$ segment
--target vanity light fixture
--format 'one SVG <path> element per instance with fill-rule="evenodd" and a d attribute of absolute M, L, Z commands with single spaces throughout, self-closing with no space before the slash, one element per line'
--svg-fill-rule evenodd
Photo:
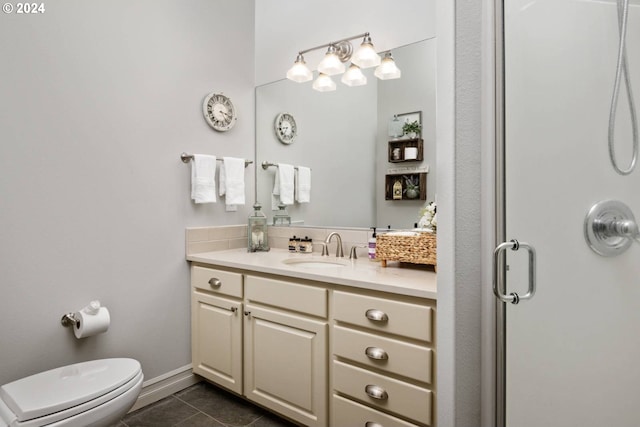
<path fill-rule="evenodd" d="M 358 50 L 353 54 L 352 62 L 361 68 L 368 68 L 380 65 L 381 61 L 380 57 L 375 50 L 371 41 L 369 34 L 367 33 L 364 37 L 364 39 Z"/>
<path fill-rule="evenodd" d="M 339 58 L 337 53 L 337 49 L 335 45 L 330 45 L 327 52 L 325 56 L 318 66 L 318 72 L 326 75 L 330 76 L 343 73 L 345 70 L 345 66 Z"/>
<path fill-rule="evenodd" d="M 401 71 L 396 65 L 392 55 L 391 51 L 387 51 L 379 66 L 375 69 L 374 75 L 378 78 L 382 80 L 396 79 L 401 77 Z"/>
<path fill-rule="evenodd" d="M 369 32 L 361 34 L 300 51 L 292 68 L 287 71 L 287 79 L 298 82 L 305 82 L 312 79 L 312 73 L 306 65 L 302 54 L 328 47 L 327 53 L 318 66 L 318 77 L 313 84 L 313 89 L 320 91 L 334 91 L 337 87 L 330 76 L 345 73 L 341 80 L 347 86 L 358 86 L 366 84 L 367 79 L 360 69 L 378 66 L 374 75 L 382 80 L 399 78 L 401 74 L 394 61 L 389 50 L 383 60 L 376 52 L 371 41 Z M 353 47 L 350 40 L 363 38 L 363 41 L 357 51 L 353 54 Z M 346 73 L 344 63 L 351 59 L 352 63 Z"/>
<path fill-rule="evenodd" d="M 297 58 L 292 68 L 288 70 L 287 74 L 287 78 L 293 81 L 298 82 L 305 82 L 309 81 L 313 78 L 311 70 L 307 67 L 302 54 L 298 54 Z"/>
<path fill-rule="evenodd" d="M 321 92 L 336 91 L 336 86 L 335 82 L 331 78 L 331 77 L 323 73 L 319 73 L 318 78 L 314 82 L 312 86 L 314 90 Z"/>
<path fill-rule="evenodd" d="M 341 79 L 342 83 L 346 84 L 348 86 L 359 86 L 367 84 L 367 78 L 362 72 L 359 66 L 352 63 L 348 70 L 344 73 Z"/>

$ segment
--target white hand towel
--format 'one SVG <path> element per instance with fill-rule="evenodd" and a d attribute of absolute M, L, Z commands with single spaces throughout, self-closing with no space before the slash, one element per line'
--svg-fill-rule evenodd
<path fill-rule="evenodd" d="M 274 175 L 275 176 L 274 181 L 274 186 L 272 191 L 271 200 L 271 207 L 272 211 L 276 211 L 278 210 L 280 190 L 279 175 L 277 169 Z"/>
<path fill-rule="evenodd" d="M 299 166 L 297 168 L 295 191 L 296 189 L 296 201 L 299 203 L 310 203 L 311 181 L 311 169 L 307 167 Z"/>
<path fill-rule="evenodd" d="M 212 203 L 216 202 L 215 183 L 216 157 L 209 155 L 203 155 L 195 154 L 192 162 L 191 197 L 195 203 Z"/>
<path fill-rule="evenodd" d="M 244 159 L 229 157 L 223 157 L 223 162 L 221 166 L 219 180 L 220 180 L 219 191 L 220 196 L 225 196 L 225 201 L 226 205 L 245 205 L 245 190 L 244 175 L 245 163 Z"/>
<path fill-rule="evenodd" d="M 280 163 L 278 165 L 278 169 L 277 178 L 279 182 L 279 190 L 280 202 L 285 205 L 290 205 L 294 203 L 294 168 L 292 165 Z"/>

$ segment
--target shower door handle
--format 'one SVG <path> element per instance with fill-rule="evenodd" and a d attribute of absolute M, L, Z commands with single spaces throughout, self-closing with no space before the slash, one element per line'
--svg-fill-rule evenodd
<path fill-rule="evenodd" d="M 522 300 L 530 299 L 534 296 L 536 289 L 536 253 L 534 248 L 527 243 L 518 241 L 514 239 L 509 242 L 503 242 L 495 248 L 493 255 L 493 291 L 495 296 L 502 302 L 509 302 L 513 304 L 517 304 Z M 504 250 L 509 249 L 516 251 L 521 248 L 525 248 L 528 252 L 528 291 L 523 295 L 514 292 L 507 294 L 502 293 L 503 285 L 503 275 L 501 274 L 501 254 Z"/>

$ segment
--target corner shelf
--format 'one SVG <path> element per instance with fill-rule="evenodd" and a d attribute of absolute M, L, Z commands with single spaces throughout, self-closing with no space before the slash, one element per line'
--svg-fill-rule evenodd
<path fill-rule="evenodd" d="M 388 162 L 392 163 L 407 162 L 411 161 L 412 162 L 423 161 L 423 139 L 419 138 L 414 139 L 406 139 L 392 140 L 388 141 Z M 412 147 L 417 148 L 417 158 L 413 159 L 405 159 L 405 148 Z M 399 149 L 399 158 L 395 159 L 393 155 L 393 149 Z"/>
<path fill-rule="evenodd" d="M 417 172 L 413 173 L 385 174 L 385 200 L 397 201 L 402 200 L 426 200 L 426 196 L 427 172 Z M 405 176 L 410 177 L 414 179 L 418 178 L 419 186 L 419 195 L 415 198 L 408 198 L 406 195 L 406 183 Z M 398 180 L 400 180 L 402 187 L 402 193 L 401 198 L 394 198 L 393 189 L 394 183 Z"/>

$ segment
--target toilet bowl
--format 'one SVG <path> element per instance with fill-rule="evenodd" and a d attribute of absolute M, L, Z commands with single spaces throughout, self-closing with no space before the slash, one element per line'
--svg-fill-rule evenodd
<path fill-rule="evenodd" d="M 114 358 L 89 361 L 62 367 L 40 373 L 3 385 L 0 389 L 0 427 L 18 427 L 63 426 L 67 427 L 106 426 L 120 420 L 134 404 L 142 388 L 143 376 L 140 364 L 137 360 L 126 358 Z"/>

